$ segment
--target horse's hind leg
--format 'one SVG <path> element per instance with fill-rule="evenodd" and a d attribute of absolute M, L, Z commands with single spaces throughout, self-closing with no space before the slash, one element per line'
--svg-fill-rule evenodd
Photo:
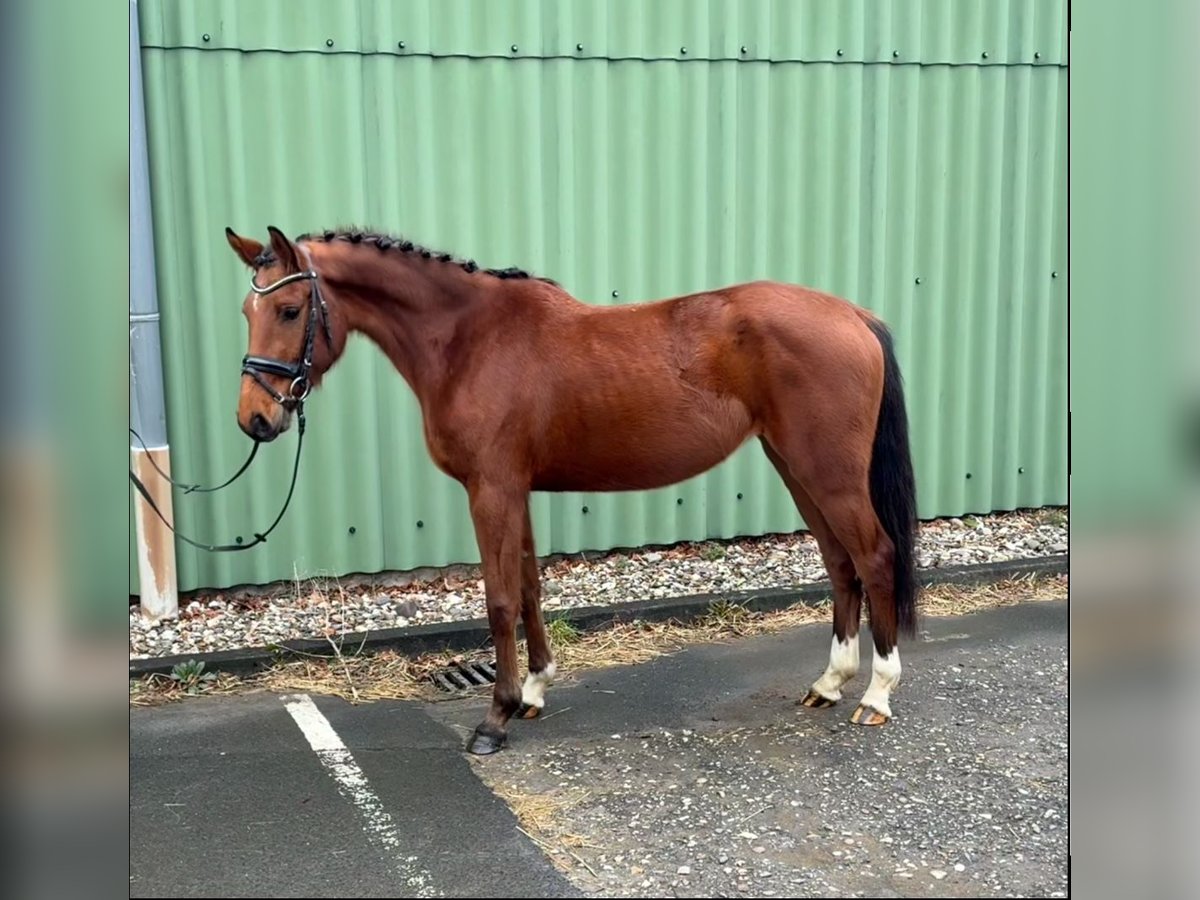
<path fill-rule="evenodd" d="M 849 553 L 834 535 L 816 504 L 791 473 L 783 459 L 763 440 L 764 450 L 784 481 L 809 529 L 815 537 L 831 582 L 834 598 L 833 621 L 833 635 L 828 666 L 801 701 L 804 706 L 812 708 L 829 708 L 841 699 L 841 688 L 858 673 L 859 661 L 859 643 L 858 634 L 862 597 L 862 586 Z"/>
<path fill-rule="evenodd" d="M 521 702 L 517 715 L 524 718 L 536 718 L 542 711 L 545 703 L 544 693 L 556 674 L 556 667 L 548 639 L 540 604 L 540 579 L 529 511 L 526 505 L 521 567 L 521 610 L 528 651 L 529 672 L 523 684 Z"/>
<path fill-rule="evenodd" d="M 820 513 L 833 537 L 847 552 L 868 599 L 874 650 L 872 680 L 850 721 L 865 725 L 882 725 L 891 718 L 890 693 L 900 681 L 901 667 L 897 645 L 898 625 L 893 586 L 894 547 L 877 516 L 869 493 L 870 434 L 846 431 L 833 440 L 829 434 L 822 439 L 803 431 L 806 425 L 795 421 L 786 423 L 779 433 L 767 432 L 767 440 Z"/>
<path fill-rule="evenodd" d="M 848 549 L 865 584 L 870 614 L 870 624 L 874 647 L 872 678 L 863 698 L 851 717 L 853 723 L 865 725 L 882 725 L 891 718 L 890 694 L 900 681 L 901 667 L 898 645 L 898 622 L 893 590 L 894 578 L 893 572 L 894 546 L 879 521 L 865 486 L 861 492 L 836 494 L 818 501 L 831 527 Z"/>

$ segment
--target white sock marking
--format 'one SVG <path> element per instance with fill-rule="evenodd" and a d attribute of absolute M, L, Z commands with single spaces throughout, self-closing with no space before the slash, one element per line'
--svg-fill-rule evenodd
<path fill-rule="evenodd" d="M 340 792 L 360 813 L 368 839 L 394 864 L 399 875 L 418 897 L 442 896 L 431 886 L 429 873 L 418 865 L 418 857 L 401 855 L 399 837 L 393 820 L 369 785 L 363 772 L 331 725 L 307 694 L 283 696 L 285 706 L 323 765 L 335 781 Z"/>
<path fill-rule="evenodd" d="M 835 635 L 832 639 L 829 664 L 825 672 L 814 684 L 812 690 L 830 700 L 836 701 L 841 699 L 841 687 L 857 673 L 859 665 L 859 639 L 857 634 L 840 642 Z"/>
<path fill-rule="evenodd" d="M 872 680 L 861 701 L 862 705 L 871 706 L 890 718 L 891 714 L 889 700 L 891 692 L 899 682 L 901 674 L 901 666 L 898 648 L 894 647 L 887 656 L 879 656 L 878 649 L 874 651 Z"/>
<path fill-rule="evenodd" d="M 544 691 L 551 684 L 556 673 L 556 664 L 552 661 L 539 673 L 528 673 L 524 682 L 522 692 L 522 702 L 530 706 L 540 709 L 544 707 Z"/>

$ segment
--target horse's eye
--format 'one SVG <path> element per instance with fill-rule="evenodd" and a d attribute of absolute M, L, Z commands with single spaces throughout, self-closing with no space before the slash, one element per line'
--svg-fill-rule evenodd
<path fill-rule="evenodd" d="M 280 312 L 281 318 L 288 321 L 297 320 L 300 311 L 298 307 L 283 307 Z"/>

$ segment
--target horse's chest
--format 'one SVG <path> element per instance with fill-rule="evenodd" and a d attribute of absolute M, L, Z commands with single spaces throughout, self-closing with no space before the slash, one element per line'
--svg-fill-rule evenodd
<path fill-rule="evenodd" d="M 469 468 L 460 431 L 451 427 L 444 422 L 426 415 L 424 421 L 424 435 L 427 449 L 432 460 L 441 470 L 452 477 L 461 480 L 467 476 Z"/>

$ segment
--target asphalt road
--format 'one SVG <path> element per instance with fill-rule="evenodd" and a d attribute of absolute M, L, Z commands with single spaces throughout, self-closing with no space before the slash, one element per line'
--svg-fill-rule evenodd
<path fill-rule="evenodd" d="M 351 704 L 315 696 L 316 715 L 275 695 L 207 698 L 131 712 L 131 896 L 784 896 L 837 894 L 875 896 L 1053 896 L 1067 892 L 1067 604 L 1044 602 L 925 622 L 919 640 L 903 645 L 904 679 L 892 702 L 896 720 L 879 730 L 846 724 L 853 702 L 818 712 L 794 704 L 826 662 L 829 626 L 808 626 L 782 634 L 698 647 L 632 667 L 596 671 L 550 689 L 546 719 L 512 724 L 509 749 L 489 759 L 468 759 L 460 747 L 481 714 L 481 702 Z M 554 826 L 583 839 L 574 851 L 592 870 L 573 863 L 568 877 L 555 868 L 487 785 L 563 801 Z M 864 690 L 870 656 L 864 634 L 864 670 L 846 693 L 851 700 Z"/>

